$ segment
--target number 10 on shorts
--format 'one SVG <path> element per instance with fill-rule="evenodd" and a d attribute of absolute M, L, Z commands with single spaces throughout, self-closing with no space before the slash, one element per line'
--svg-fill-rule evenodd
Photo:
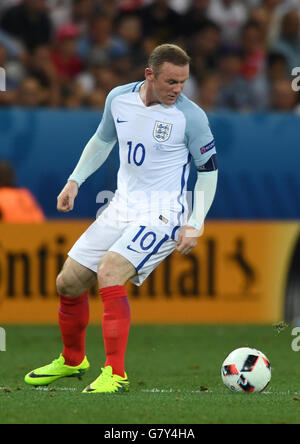
<path fill-rule="evenodd" d="M 146 251 L 150 249 L 155 243 L 157 239 L 157 238 L 156 234 L 152 231 L 147 231 L 140 240 L 140 246 L 143 251 Z M 140 226 L 140 229 L 136 235 L 132 240 L 133 243 L 137 241 L 142 235 L 145 232 L 146 226 Z"/>

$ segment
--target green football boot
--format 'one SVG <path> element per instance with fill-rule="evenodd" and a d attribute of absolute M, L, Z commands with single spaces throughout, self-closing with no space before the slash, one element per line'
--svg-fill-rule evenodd
<path fill-rule="evenodd" d="M 59 379 L 66 377 L 78 377 L 79 379 L 89 370 L 90 366 L 86 356 L 80 365 L 74 367 L 72 366 L 65 365 L 65 359 L 61 354 L 60 357 L 48 365 L 42 367 L 32 371 L 25 376 L 25 383 L 34 386 L 46 386 L 54 382 Z"/>
<path fill-rule="evenodd" d="M 92 383 L 84 389 L 83 393 L 102 393 L 100 394 L 111 393 L 124 392 L 129 390 L 129 383 L 126 372 L 125 377 L 121 377 L 121 376 L 113 374 L 113 370 L 111 366 L 107 366 L 101 369 L 102 371 L 101 375 Z"/>

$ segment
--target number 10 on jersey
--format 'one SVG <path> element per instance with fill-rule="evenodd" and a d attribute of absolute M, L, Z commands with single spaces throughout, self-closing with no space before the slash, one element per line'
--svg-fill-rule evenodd
<path fill-rule="evenodd" d="M 141 166 L 143 163 L 145 159 L 146 150 L 143 144 L 139 143 L 133 148 L 133 143 L 130 141 L 127 142 L 128 148 L 128 163 L 132 165 L 132 161 L 136 166 Z"/>

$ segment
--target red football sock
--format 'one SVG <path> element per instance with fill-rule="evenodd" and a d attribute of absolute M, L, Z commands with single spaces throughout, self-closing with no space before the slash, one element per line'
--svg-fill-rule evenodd
<path fill-rule="evenodd" d="M 102 326 L 105 350 L 106 354 L 106 361 L 105 366 L 111 365 L 114 374 L 124 377 L 125 373 L 125 357 L 129 332 L 131 316 L 128 298 L 125 286 L 113 286 L 100 289 L 100 293 L 103 303 L 103 321 Z"/>
<path fill-rule="evenodd" d="M 77 366 L 82 362 L 85 356 L 85 342 L 86 330 L 89 320 L 89 310 L 88 291 L 81 296 L 76 298 L 74 297 L 60 296 L 59 321 L 64 347 L 62 355 L 65 359 L 65 364 L 71 366 Z"/>

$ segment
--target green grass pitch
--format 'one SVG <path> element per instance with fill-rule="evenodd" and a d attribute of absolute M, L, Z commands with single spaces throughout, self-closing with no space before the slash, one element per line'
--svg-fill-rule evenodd
<path fill-rule="evenodd" d="M 81 382 L 73 378 L 61 380 L 46 389 L 37 389 L 24 385 L 23 376 L 32 369 L 48 363 L 61 352 L 60 334 L 58 328 L 51 326 L 6 326 L 7 352 L 0 352 L 0 420 L 1 424 L 139 424 L 165 424 L 248 423 L 281 424 L 300 423 L 300 353 L 292 351 L 291 344 L 293 339 L 291 326 L 279 333 L 271 326 L 200 326 L 132 326 L 130 334 L 126 363 L 131 389 L 129 393 L 106 395 L 82 395 L 81 390 L 98 376 L 104 360 L 103 344 L 100 326 L 89 326 L 87 334 L 87 354 L 92 366 L 90 371 Z M 232 350 L 242 346 L 249 346 L 261 349 L 269 358 L 272 365 L 272 380 L 264 394 L 237 394 L 229 392 L 223 385 L 220 374 L 220 368 L 224 359 Z"/>

